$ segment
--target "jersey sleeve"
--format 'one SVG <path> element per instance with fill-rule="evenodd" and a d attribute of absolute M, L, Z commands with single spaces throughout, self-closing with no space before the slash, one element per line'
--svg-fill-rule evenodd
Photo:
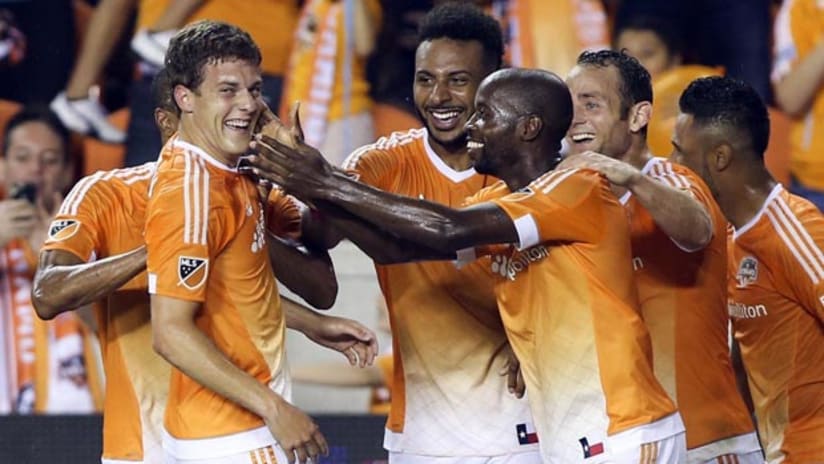
<path fill-rule="evenodd" d="M 268 231 L 274 235 L 285 239 L 298 240 L 301 235 L 301 230 L 302 204 L 292 197 L 285 194 L 280 188 L 273 188 L 270 193 L 267 199 L 266 212 L 266 222 Z"/>
<path fill-rule="evenodd" d="M 784 274 L 788 286 L 793 292 L 793 296 L 805 310 L 818 319 L 820 323 L 824 324 L 824 251 L 824 217 L 820 217 L 804 222 L 794 220 L 795 218 L 788 215 L 783 218 L 784 223 L 779 233 L 783 233 L 787 237 L 784 242 L 786 246 L 781 248 L 782 252 L 782 263 L 785 270 Z"/>
<path fill-rule="evenodd" d="M 172 175 L 175 171 L 160 173 L 147 207 L 147 220 L 145 228 L 145 235 L 147 250 L 147 269 L 149 277 L 149 293 L 185 300 L 204 302 L 210 274 L 210 266 L 225 245 L 224 237 L 232 236 L 231 224 L 226 209 L 221 207 L 214 197 L 216 192 L 209 192 L 208 176 L 198 175 Z"/>
<path fill-rule="evenodd" d="M 488 244 L 460 250 L 456 251 L 456 259 L 454 263 L 458 268 L 462 268 L 474 262 L 479 258 L 501 252 L 511 245 L 507 244 Z M 506 195 L 508 191 L 504 183 L 499 181 L 495 184 L 479 191 L 467 198 L 463 203 L 463 207 L 467 208 L 479 204 L 489 202 L 496 198 Z"/>
<path fill-rule="evenodd" d="M 359 181 L 382 190 L 391 190 L 394 182 L 402 168 L 397 155 L 391 151 L 377 148 L 376 145 L 368 145 L 355 151 L 347 157 L 343 164 L 343 169 Z"/>
<path fill-rule="evenodd" d="M 727 222 L 723 217 L 714 217 L 713 212 L 717 210 L 712 195 L 704 182 L 694 173 L 687 168 L 682 166 L 674 166 L 672 163 L 667 162 L 657 165 L 648 175 L 658 182 L 669 187 L 682 191 L 688 194 L 703 206 L 713 222 L 718 221 Z M 687 249 L 677 242 L 671 239 L 674 244 L 685 252 L 691 252 L 700 251 L 697 249 Z M 716 229 L 714 223 L 712 228 Z"/>
<path fill-rule="evenodd" d="M 596 242 L 610 226 L 610 221 L 616 220 L 616 214 L 607 214 L 607 201 L 613 201 L 620 209 L 620 205 L 610 192 L 605 180 L 594 171 L 574 169 L 552 171 L 538 178 L 526 188 L 497 199 L 491 200 L 498 206 L 512 219 L 518 233 L 519 240 L 518 249 L 525 249 L 546 241 Z M 622 221 L 627 219 L 621 216 Z"/>
<path fill-rule="evenodd" d="M 47 238 L 43 246 L 43 250 L 61 250 L 71 253 L 85 262 L 92 261 L 99 253 L 106 235 L 105 228 L 105 215 L 112 211 L 114 206 L 107 200 L 108 196 L 99 176 L 89 176 L 79 181 L 66 197 L 57 214 L 49 226 Z"/>

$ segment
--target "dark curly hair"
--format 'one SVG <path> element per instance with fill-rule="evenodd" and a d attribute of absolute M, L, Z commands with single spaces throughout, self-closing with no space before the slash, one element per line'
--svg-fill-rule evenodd
<path fill-rule="evenodd" d="M 169 74 L 166 68 L 162 68 L 154 77 L 151 84 L 151 92 L 154 106 L 175 113 L 179 113 L 179 109 L 175 102 L 173 92 L 173 87 L 171 83 Z"/>
<path fill-rule="evenodd" d="M 692 115 L 696 124 L 703 126 L 714 126 L 727 130 L 735 131 L 746 136 L 747 140 L 755 154 L 762 159 L 768 144 L 770 131 L 769 115 L 766 105 L 752 86 L 745 82 L 729 77 L 713 76 L 694 80 L 680 96 L 679 107 L 682 113 Z"/>
<path fill-rule="evenodd" d="M 644 101 L 653 102 L 653 94 L 650 74 L 640 63 L 637 59 L 625 53 L 611 50 L 601 50 L 597 51 L 585 51 L 578 56 L 577 64 L 583 66 L 605 67 L 614 66 L 618 71 L 620 79 L 619 88 L 621 99 L 620 115 L 622 119 L 628 117 L 630 108 L 637 103 Z"/>
<path fill-rule="evenodd" d="M 476 41 L 482 44 L 484 52 L 484 63 L 493 70 L 501 67 L 504 53 L 503 35 L 499 22 L 492 17 L 486 14 L 478 7 L 471 3 L 465 2 L 446 2 L 430 10 L 422 20 L 419 27 L 418 36 L 419 44 L 423 42 L 441 38 L 465 41 Z"/>
<path fill-rule="evenodd" d="M 247 61 L 255 65 L 259 65 L 261 61 L 260 50 L 248 33 L 237 27 L 226 23 L 209 20 L 203 20 L 192 24 L 179 31 L 171 40 L 164 62 L 172 89 L 177 85 L 183 85 L 190 89 L 197 89 L 203 80 L 204 64 L 219 63 L 225 60 L 240 60 Z"/>

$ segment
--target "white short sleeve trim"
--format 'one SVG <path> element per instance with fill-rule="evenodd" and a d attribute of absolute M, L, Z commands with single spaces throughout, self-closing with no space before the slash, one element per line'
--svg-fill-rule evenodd
<path fill-rule="evenodd" d="M 515 220 L 514 222 L 519 238 L 519 244 L 518 249 L 523 250 L 531 247 L 541 242 L 537 224 L 532 215 L 530 213 Z"/>
<path fill-rule="evenodd" d="M 148 273 L 148 293 L 153 294 L 157 293 L 157 274 L 152 273 Z"/>
<path fill-rule="evenodd" d="M 465 248 L 467 249 L 458 250 L 456 253 L 456 260 L 453 261 L 455 267 L 459 269 L 469 264 L 477 259 L 477 254 L 475 248 Z"/>

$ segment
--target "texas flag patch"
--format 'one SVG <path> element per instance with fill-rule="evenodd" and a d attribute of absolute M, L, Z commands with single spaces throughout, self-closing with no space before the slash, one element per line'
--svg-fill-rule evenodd
<path fill-rule="evenodd" d="M 527 445 L 532 444 L 540 442 L 539 441 L 537 433 L 532 429 L 531 424 L 524 423 L 516 425 L 516 429 L 519 445 Z"/>
<path fill-rule="evenodd" d="M 590 445 L 586 437 L 578 439 L 582 447 L 585 459 L 599 455 L 604 453 L 604 446 L 602 442 L 596 443 Z"/>
<path fill-rule="evenodd" d="M 72 219 L 65 219 L 63 220 L 56 220 L 51 223 L 48 232 L 48 238 L 55 241 L 59 241 L 67 239 L 74 235 L 79 229 L 80 225 L 79 221 Z"/>
<path fill-rule="evenodd" d="M 178 266 L 179 285 L 182 285 L 188 289 L 193 290 L 199 288 L 206 280 L 208 272 L 208 259 L 184 256 L 180 256 Z"/>

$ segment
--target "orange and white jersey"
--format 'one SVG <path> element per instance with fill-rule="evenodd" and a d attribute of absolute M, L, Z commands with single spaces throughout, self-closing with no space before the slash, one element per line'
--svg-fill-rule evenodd
<path fill-rule="evenodd" d="M 497 310 L 488 261 L 459 270 L 450 262 L 422 262 L 376 267 L 381 288 L 387 302 L 393 339 L 394 373 L 390 411 L 384 445 L 389 451 L 434 456 L 495 456 L 535 450 L 533 430 L 527 401 L 516 398 L 507 391 L 505 379 L 498 374 L 506 361 L 502 351 L 507 341 Z M 478 174 L 472 169 L 456 171 L 447 166 L 429 145 L 425 128 L 392 134 L 354 152 L 344 163 L 344 168 L 358 176 L 360 181 L 386 191 L 457 207 L 468 197 L 496 180 Z"/>
<path fill-rule="evenodd" d="M 729 354 L 728 335 L 729 319 L 726 308 L 726 220 L 705 184 L 689 169 L 661 158 L 651 158 L 641 170 L 644 174 L 665 185 L 687 192 L 705 207 L 713 222 L 714 232 L 711 242 L 701 250 L 686 251 L 674 242 L 655 222 L 650 214 L 630 191 L 620 199 L 630 216 L 634 274 L 636 279 L 642 315 L 652 338 L 655 375 L 671 398 L 675 399 L 685 423 L 690 458 L 702 463 L 714 457 L 729 454 L 744 454 L 761 450 L 749 414 L 737 388 Z"/>
<path fill-rule="evenodd" d="M 572 463 L 608 462 L 610 456 L 682 433 L 684 428 L 675 406 L 654 376 L 650 338 L 640 313 L 635 282 L 631 267 L 630 231 L 625 211 L 610 190 L 606 180 L 593 171 L 573 169 L 551 171 L 539 177 L 523 189 L 512 193 L 503 181 L 483 190 L 467 203 L 493 202 L 509 215 L 519 235 L 520 244 L 483 247 L 484 253 L 491 254 L 491 269 L 497 273 L 496 292 L 500 311 L 511 343 L 521 365 L 545 462 Z"/>
<path fill-rule="evenodd" d="M 202 149 L 178 139 L 167 144 L 161 155 L 149 195 L 145 232 L 149 293 L 172 298 L 203 303 L 194 321 L 231 362 L 288 400 L 289 386 L 285 365 L 284 340 L 285 325 L 276 284 L 268 256 L 265 234 L 265 215 L 255 183 L 247 177 L 217 161 Z M 275 444 L 275 439 L 258 416 L 199 384 L 176 369 L 172 369 L 170 388 L 165 415 L 163 445 L 165 452 L 179 459 L 204 459 L 248 451 Z"/>
<path fill-rule="evenodd" d="M 739 342 L 753 400 L 761 439 L 768 463 L 824 463 L 824 333 L 824 218 L 814 205 L 776 185 L 757 215 L 747 224 L 733 232 L 729 238 L 729 313 L 733 321 L 735 338 Z"/>
<path fill-rule="evenodd" d="M 135 277 L 107 298 L 98 319 L 106 382 L 103 416 L 103 462 L 162 462 L 160 432 L 163 406 L 167 395 L 170 366 L 152 350 L 150 319 L 146 272 Z M 80 180 L 66 198 L 51 226 L 43 249 L 66 251 L 85 261 L 91 261 L 124 253 L 143 245 L 143 230 L 148 187 L 155 168 L 155 162 L 136 167 L 98 172 Z"/>
<path fill-rule="evenodd" d="M 779 82 L 795 69 L 819 46 L 824 35 L 824 2 L 817 0 L 784 0 L 775 20 L 774 33 L 774 54 L 772 78 L 773 82 Z M 790 132 L 790 171 L 803 184 L 820 190 L 824 188 L 824 161 L 820 155 L 824 147 L 824 90 L 819 87 L 806 114 L 794 120 Z"/>

